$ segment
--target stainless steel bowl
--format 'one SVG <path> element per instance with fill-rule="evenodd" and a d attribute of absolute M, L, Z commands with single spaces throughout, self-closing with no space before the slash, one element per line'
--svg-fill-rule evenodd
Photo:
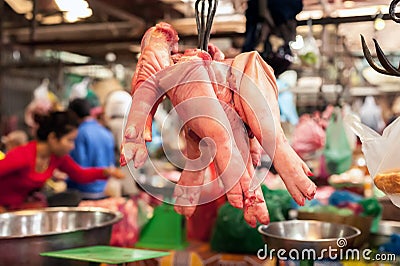
<path fill-rule="evenodd" d="M 354 247 L 362 247 L 368 241 L 370 234 L 371 226 L 373 221 L 373 217 L 369 216 L 363 217 L 358 215 L 354 215 L 344 216 L 326 212 L 313 212 L 299 211 L 298 214 L 297 219 L 302 220 L 315 220 L 324 222 L 328 222 L 340 224 L 344 224 L 355 227 L 360 229 L 361 233 L 353 242 Z"/>
<path fill-rule="evenodd" d="M 70 261 L 50 258 L 40 256 L 40 253 L 50 251 L 95 245 L 108 245 L 111 237 L 112 225 L 121 220 L 123 214 L 102 208 L 82 207 L 57 207 L 34 210 L 28 210 L 12 212 L 0 214 L 0 265 L 86 265 Z"/>
<path fill-rule="evenodd" d="M 382 235 L 389 236 L 396 233 L 396 234 L 400 234 L 400 221 L 394 221 L 384 220 L 379 221 L 378 234 Z"/>
<path fill-rule="evenodd" d="M 383 244 L 390 242 L 391 235 L 394 234 L 400 234 L 400 221 L 381 220 L 379 223 L 378 231 L 375 233 L 371 233 L 369 240 L 371 247 L 378 247 Z"/>
<path fill-rule="evenodd" d="M 275 249 L 276 251 L 280 249 L 287 250 L 295 250 L 300 251 L 312 249 L 318 254 L 324 254 L 321 250 L 326 249 L 348 248 L 352 246 L 354 239 L 361 233 L 359 229 L 348 225 L 331 223 L 312 220 L 292 220 L 290 221 L 273 222 L 267 225 L 262 225 L 258 227 L 258 231 L 262 234 L 264 241 L 267 245 L 268 249 Z"/>

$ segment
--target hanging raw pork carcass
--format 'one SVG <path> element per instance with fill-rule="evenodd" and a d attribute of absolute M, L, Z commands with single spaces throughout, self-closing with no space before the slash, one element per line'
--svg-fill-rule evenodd
<path fill-rule="evenodd" d="M 297 155 L 287 141 L 280 125 L 277 89 L 272 69 L 263 60 L 257 52 L 243 53 L 232 59 L 224 59 L 223 53 L 216 47 L 207 43 L 210 26 L 205 28 L 206 34 L 202 34 L 201 49 L 190 49 L 178 55 L 178 35 L 171 25 L 164 23 L 159 23 L 144 34 L 141 47 L 141 53 L 132 82 L 132 101 L 125 129 L 121 159 L 122 165 L 132 160 L 136 168 L 142 166 L 147 158 L 146 141 L 151 141 L 151 129 L 152 119 L 159 103 L 167 96 L 174 106 L 179 116 L 185 123 L 183 127 L 187 144 L 186 149 L 187 161 L 175 190 L 177 212 L 189 216 L 194 212 L 204 180 L 204 172 L 209 163 L 214 163 L 217 176 L 222 180 L 228 201 L 235 207 L 244 208 L 244 218 L 253 228 L 257 222 L 269 223 L 268 211 L 261 190 L 259 180 L 253 180 L 254 168 L 260 161 L 261 148 L 272 158 L 275 167 L 285 183 L 287 188 L 297 203 L 303 205 L 306 199 L 314 198 L 316 187 L 308 177 L 311 173 L 308 167 Z M 206 143 L 202 149 L 201 139 Z"/>

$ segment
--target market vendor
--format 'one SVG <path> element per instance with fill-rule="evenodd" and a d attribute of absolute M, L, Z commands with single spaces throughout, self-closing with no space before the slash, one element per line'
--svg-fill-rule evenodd
<path fill-rule="evenodd" d="M 98 179 L 106 179 L 111 176 L 121 179 L 125 177 L 121 171 L 113 167 L 97 168 L 82 168 L 74 162 L 69 153 L 74 147 L 74 142 L 77 135 L 77 129 L 79 125 L 78 120 L 73 112 L 69 111 L 58 111 L 42 116 L 36 115 L 34 120 L 38 123 L 39 127 L 36 133 L 37 139 L 10 151 L 4 159 L 0 161 L 0 205 L 8 210 L 13 209 L 22 209 L 28 206 L 33 206 L 29 204 L 30 197 L 36 191 L 40 190 L 48 179 L 51 178 L 54 170 L 58 169 L 69 175 L 71 179 L 83 183 L 91 182 Z"/>

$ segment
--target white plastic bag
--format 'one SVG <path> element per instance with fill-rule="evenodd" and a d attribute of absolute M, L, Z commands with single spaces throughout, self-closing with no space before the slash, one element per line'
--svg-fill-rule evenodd
<path fill-rule="evenodd" d="M 389 126 L 385 128 L 382 135 L 373 130 L 369 127 L 361 123 L 359 118 L 353 115 L 349 115 L 345 117 L 345 121 L 360 139 L 362 143 L 362 151 L 366 159 L 367 166 L 371 176 L 374 180 L 375 185 L 388 195 L 394 205 L 400 208 L 400 156 L 398 156 L 400 149 L 400 141 L 398 141 L 400 136 L 400 117 L 393 121 Z"/>

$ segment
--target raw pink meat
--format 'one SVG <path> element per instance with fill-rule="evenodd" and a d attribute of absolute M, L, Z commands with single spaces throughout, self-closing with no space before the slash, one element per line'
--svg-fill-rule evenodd
<path fill-rule="evenodd" d="M 159 104 L 162 100 L 162 95 L 160 95 L 155 84 L 154 75 L 161 70 L 173 64 L 171 53 L 178 53 L 178 42 L 179 38 L 175 30 L 167 23 L 162 22 L 146 31 L 142 39 L 141 46 L 141 54 L 132 81 L 131 90 L 132 96 L 131 111 L 128 116 L 124 137 L 121 150 L 121 165 L 125 165 L 130 159 L 134 159 L 136 168 L 143 164 L 147 157 L 147 151 L 145 145 L 145 141 L 151 141 L 151 125 L 153 116 Z M 142 88 L 139 93 L 135 93 L 140 86 Z"/>
<path fill-rule="evenodd" d="M 274 165 L 296 202 L 302 205 L 306 198 L 310 199 L 314 196 L 316 187 L 307 176 L 311 174 L 309 168 L 297 155 L 287 142 L 280 124 L 276 82 L 272 70 L 256 52 L 244 53 L 232 59 L 225 60 L 222 52 L 216 46 L 208 45 L 209 53 L 196 49 L 189 49 L 183 54 L 176 54 L 178 37 L 172 27 L 165 23 L 160 23 L 148 30 L 142 41 L 142 52 L 132 83 L 132 103 L 127 123 L 121 156 L 122 165 L 132 159 L 136 168 L 143 165 L 147 157 L 145 141 L 151 141 L 151 122 L 155 111 L 165 94 L 170 99 L 180 117 L 185 123 L 184 129 L 187 146 L 186 154 L 188 159 L 175 191 L 176 203 L 176 211 L 187 216 L 192 214 L 198 202 L 205 171 L 208 164 L 213 160 L 217 174 L 221 179 L 225 187 L 228 200 L 233 206 L 244 209 L 244 218 L 251 226 L 255 226 L 257 220 L 262 223 L 269 223 L 268 211 L 259 184 L 251 184 L 255 165 L 260 164 L 261 146 L 273 160 Z M 201 150 L 201 140 L 207 143 L 204 151 Z"/>
<path fill-rule="evenodd" d="M 307 177 L 313 174 L 308 167 L 295 152 L 287 141 L 280 124 L 279 108 L 277 98 L 277 88 L 272 68 L 268 66 L 257 52 L 250 52 L 238 55 L 234 60 L 232 64 L 234 78 L 232 78 L 235 82 L 231 84 L 233 90 L 238 91 L 234 96 L 235 105 L 240 116 L 246 124 L 248 124 L 257 139 L 263 148 L 273 159 L 273 163 L 275 168 L 283 180 L 288 190 L 298 204 L 304 205 L 305 199 L 312 199 L 316 191 L 316 185 Z"/>

